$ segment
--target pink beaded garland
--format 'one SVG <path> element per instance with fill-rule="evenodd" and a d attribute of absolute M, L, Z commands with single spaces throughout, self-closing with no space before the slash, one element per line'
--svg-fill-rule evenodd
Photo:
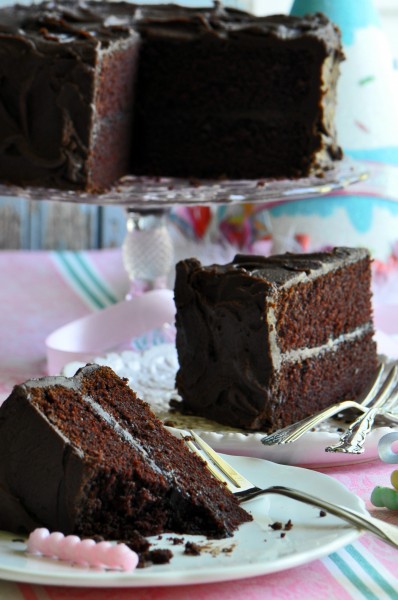
<path fill-rule="evenodd" d="M 30 534 L 27 544 L 27 550 L 29 553 L 42 555 L 72 562 L 85 566 L 100 567 L 119 570 L 130 571 L 135 569 L 138 563 L 138 555 L 125 544 L 114 544 L 104 541 L 97 543 L 91 539 L 87 539 L 81 540 L 78 536 L 70 535 L 65 537 L 61 532 L 55 532 L 51 533 L 45 528 L 38 528 Z"/>

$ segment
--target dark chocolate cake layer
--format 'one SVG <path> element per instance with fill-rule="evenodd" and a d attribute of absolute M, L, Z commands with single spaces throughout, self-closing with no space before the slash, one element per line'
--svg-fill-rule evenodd
<path fill-rule="evenodd" d="M 205 535 L 216 538 L 230 536 L 241 523 L 251 520 L 251 516 L 241 508 L 236 498 L 210 474 L 203 461 L 189 451 L 184 442 L 171 435 L 149 409 L 110 368 L 91 365 L 80 370 L 74 378 L 52 377 L 29 381 L 16 387 L 0 409 L 0 528 L 21 533 L 42 525 L 54 531 L 89 537 L 100 535 L 106 538 L 127 540 L 136 536 L 136 532 L 147 535 L 168 531 Z"/>
<path fill-rule="evenodd" d="M 131 173 L 187 177 L 226 177 L 233 178 L 300 177 L 315 169 L 327 168 L 342 155 L 336 140 L 333 120 L 337 76 L 342 55 L 339 31 L 324 16 L 258 18 L 243 12 L 222 7 L 189 9 L 172 5 L 137 5 L 121 2 L 84 2 L 65 0 L 26 6 L 11 6 L 0 9 L 0 181 L 19 185 L 102 191 L 123 175 Z"/>
<path fill-rule="evenodd" d="M 329 253 L 299 255 L 287 254 L 273 257 L 237 256 L 231 264 L 203 266 L 195 258 L 178 262 L 175 288 L 177 339 L 177 348 L 180 366 L 176 381 L 182 400 L 181 409 L 235 427 L 271 431 L 287 425 L 340 400 L 357 397 L 367 386 L 377 366 L 376 344 L 373 339 L 373 329 L 370 284 L 371 275 L 369 253 L 362 249 L 339 248 Z"/>

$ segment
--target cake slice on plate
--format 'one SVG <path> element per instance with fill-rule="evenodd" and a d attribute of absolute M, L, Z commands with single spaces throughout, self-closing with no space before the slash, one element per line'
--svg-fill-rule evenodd
<path fill-rule="evenodd" d="M 151 535 L 166 531 L 205 535 L 216 538 L 231 536 L 239 525 L 252 519 L 232 494 L 210 474 L 203 461 L 189 451 L 184 442 L 170 434 L 145 403 L 138 399 L 125 380 L 120 378 L 108 367 L 89 365 L 79 370 L 73 378 L 51 377 L 29 381 L 16 387 L 0 409 L 0 528 L 18 533 L 28 532 L 40 526 L 67 534 L 73 533 L 83 537 L 102 536 L 107 539 L 127 539 L 140 535 Z"/>
<path fill-rule="evenodd" d="M 337 401 L 358 397 L 371 380 L 377 367 L 377 356 L 372 317 L 371 292 L 371 260 L 367 249 L 337 248 L 330 252 L 310 254 L 287 254 L 269 257 L 237 255 L 230 264 L 203 266 L 194 258 L 177 263 L 175 288 L 177 339 L 177 351 L 180 365 L 176 380 L 183 410 L 229 425 L 250 430 L 273 431 L 305 417 Z"/>

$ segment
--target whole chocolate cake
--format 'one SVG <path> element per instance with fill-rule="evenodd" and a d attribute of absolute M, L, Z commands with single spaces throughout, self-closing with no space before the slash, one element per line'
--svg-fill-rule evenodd
<path fill-rule="evenodd" d="M 241 523 L 251 520 L 251 516 L 241 508 L 236 498 L 210 474 L 204 462 L 189 450 L 183 441 L 170 434 L 152 412 L 110 368 L 89 365 L 78 371 L 74 378 L 52 377 L 28 381 L 16 387 L 0 409 L 0 528 L 18 533 L 28 532 L 40 526 L 67 534 L 74 533 L 84 537 L 102 536 L 108 539 L 134 539 L 137 534 L 149 535 L 167 531 L 205 535 L 216 538 L 230 536 Z"/>
<path fill-rule="evenodd" d="M 330 252 L 311 254 L 287 254 L 269 257 L 237 255 L 231 264 L 203 266 L 194 258 L 177 263 L 175 288 L 177 343 L 179 366 L 176 382 L 182 400 L 181 409 L 228 425 L 251 430 L 272 431 L 299 420 L 337 401 L 358 397 L 370 382 L 377 367 L 377 357 L 373 326 L 370 288 L 371 276 L 369 252 L 363 249 L 337 248 Z"/>
<path fill-rule="evenodd" d="M 301 177 L 315 170 L 327 169 L 342 155 L 336 140 L 333 120 L 337 79 L 342 55 L 339 31 L 321 14 L 301 18 L 280 16 L 261 18 L 216 4 L 214 8 L 185 8 L 174 5 L 136 5 L 123 2 L 104 2 L 64 0 L 24 6 L 16 5 L 0 9 L 0 181 L 25 186 L 40 186 L 101 192 L 123 175 L 134 174 L 205 178 L 222 177 L 236 178 Z"/>

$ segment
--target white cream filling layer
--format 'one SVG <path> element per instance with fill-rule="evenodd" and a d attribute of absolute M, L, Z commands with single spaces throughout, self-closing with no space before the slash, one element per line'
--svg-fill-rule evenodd
<path fill-rule="evenodd" d="M 275 343 L 271 351 L 271 356 L 274 369 L 277 370 L 286 362 L 293 363 L 303 361 L 317 356 L 327 351 L 337 351 L 340 344 L 346 342 L 350 342 L 360 337 L 366 333 L 372 330 L 372 324 L 368 323 L 347 334 L 344 334 L 334 339 L 329 339 L 327 343 L 317 347 L 291 350 L 285 353 L 282 353 Z"/>
<path fill-rule="evenodd" d="M 130 433 L 130 432 L 120 425 L 114 416 L 106 410 L 90 396 L 82 396 L 83 400 L 90 405 L 94 412 L 108 424 L 116 433 L 120 437 L 132 447 L 144 456 L 154 470 L 159 473 L 161 472 L 159 468 L 153 460 L 149 456 L 146 450 Z"/>

